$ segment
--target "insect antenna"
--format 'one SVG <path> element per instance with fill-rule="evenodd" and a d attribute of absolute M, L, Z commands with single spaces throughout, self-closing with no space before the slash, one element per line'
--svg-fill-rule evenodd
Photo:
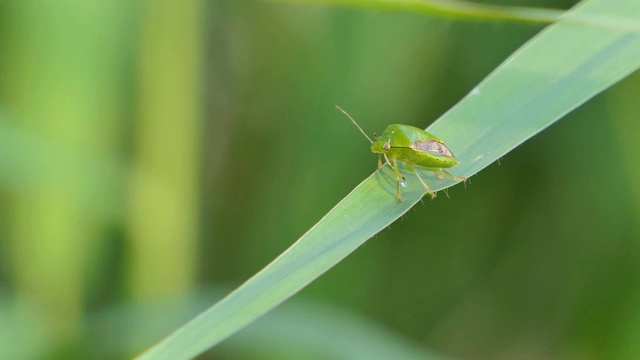
<path fill-rule="evenodd" d="M 371 139 L 357 123 L 348 113 L 337 105 L 336 104 L 336 108 L 348 117 L 359 130 L 372 144 L 373 142 Z"/>

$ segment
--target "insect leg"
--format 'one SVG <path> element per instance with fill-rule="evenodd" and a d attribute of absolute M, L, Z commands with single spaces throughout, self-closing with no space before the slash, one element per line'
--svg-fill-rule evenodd
<path fill-rule="evenodd" d="M 378 169 L 382 167 L 381 155 L 379 153 L 378 158 Z"/>
<path fill-rule="evenodd" d="M 446 175 L 455 181 L 462 181 L 466 180 L 466 177 L 457 177 L 444 170 L 442 170 L 443 174 L 442 180 Z"/>
<path fill-rule="evenodd" d="M 412 169 L 412 171 L 418 178 L 429 195 L 433 198 L 437 197 L 436 196 L 436 193 L 432 191 L 419 175 L 418 172 Z"/>
<path fill-rule="evenodd" d="M 433 199 L 436 197 L 436 193 L 432 191 L 419 175 L 414 168 L 403 162 L 403 167 L 408 171 L 416 175 L 422 184 L 425 189 Z"/>
<path fill-rule="evenodd" d="M 391 163 L 387 155 L 388 154 L 383 153 L 382 155 L 384 155 L 385 161 L 389 166 L 393 168 L 394 167 Z"/>
<path fill-rule="evenodd" d="M 396 159 L 393 159 L 393 165 L 391 165 L 394 171 L 396 178 L 396 195 L 399 203 L 403 202 L 400 194 L 400 181 L 401 175 L 399 171 L 398 166 Z M 386 159 L 388 163 L 389 161 L 385 153 L 385 159 Z"/>

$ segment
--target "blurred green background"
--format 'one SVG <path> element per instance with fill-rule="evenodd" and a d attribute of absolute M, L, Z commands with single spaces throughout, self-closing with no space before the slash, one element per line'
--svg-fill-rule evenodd
<path fill-rule="evenodd" d="M 288 247 L 377 166 L 367 142 L 333 105 L 345 107 L 370 134 L 394 121 L 424 127 L 450 108 L 518 47 L 542 29 L 543 25 L 438 18 L 335 7 L 290 5 L 255 1 L 3 1 L 0 7 L 0 359 L 112 359 L 132 357 L 247 279 Z M 428 198 L 290 301 L 202 357 L 216 359 L 281 359 L 388 358 L 394 354 L 472 359 L 640 358 L 640 161 L 636 144 L 640 136 L 640 75 L 634 74 L 572 113 L 489 168 L 432 201 Z M 568 9 L 576 1 L 512 0 L 499 3 Z"/>

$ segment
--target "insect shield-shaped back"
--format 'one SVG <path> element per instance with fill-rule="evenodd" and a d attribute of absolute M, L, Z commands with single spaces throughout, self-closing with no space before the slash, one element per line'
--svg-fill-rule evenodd
<path fill-rule="evenodd" d="M 417 165 L 426 169 L 436 169 L 447 168 L 457 165 L 458 161 L 452 153 L 439 138 L 427 132 L 422 129 L 407 125 L 397 124 L 393 124 L 388 126 L 380 137 L 376 138 L 370 149 L 375 153 L 383 153 L 390 159 L 396 159 L 407 164 Z"/>
<path fill-rule="evenodd" d="M 415 141 L 412 146 L 414 149 L 419 150 L 426 151 L 434 155 L 449 157 L 454 158 L 454 156 L 451 152 L 443 143 L 436 140 L 430 140 L 428 141 Z"/>
<path fill-rule="evenodd" d="M 396 194 L 398 203 L 402 202 L 400 191 L 400 186 L 406 187 L 406 182 L 399 169 L 400 164 L 404 165 L 404 169 L 415 174 L 428 194 L 434 199 L 436 195 L 416 171 L 416 168 L 435 172 L 435 176 L 441 179 L 448 176 L 455 181 L 463 181 L 465 177 L 456 177 L 443 170 L 458 164 L 457 160 L 440 139 L 419 128 L 407 125 L 393 124 L 387 127 L 380 137 L 375 136 L 373 141 L 349 114 L 338 106 L 335 106 L 346 115 L 359 130 L 371 143 L 371 151 L 378 154 L 378 168 L 382 167 L 382 156 L 385 162 L 394 172 L 396 183 Z"/>
<path fill-rule="evenodd" d="M 441 140 L 429 140 L 425 141 L 417 140 L 412 144 L 412 148 L 417 151 L 428 155 L 429 161 L 425 161 L 422 165 L 427 167 L 436 166 L 443 168 L 448 168 L 457 165 L 458 161 L 446 145 Z"/>

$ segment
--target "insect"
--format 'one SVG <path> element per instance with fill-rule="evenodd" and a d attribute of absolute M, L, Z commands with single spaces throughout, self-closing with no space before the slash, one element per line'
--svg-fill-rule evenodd
<path fill-rule="evenodd" d="M 374 140 L 372 140 L 346 111 L 336 105 L 336 108 L 346 115 L 366 138 L 371 142 L 371 151 L 378 154 L 378 168 L 382 166 L 382 156 L 386 163 L 393 169 L 396 179 L 396 195 L 399 203 L 403 202 L 400 193 L 401 178 L 403 188 L 407 185 L 399 170 L 399 163 L 402 163 L 404 169 L 416 175 L 431 198 L 436 198 L 436 193 L 432 191 L 416 171 L 415 168 L 434 172 L 437 178 L 442 179 L 449 177 L 456 181 L 464 181 L 466 177 L 457 177 L 444 170 L 460 163 L 445 144 L 438 138 L 422 129 L 407 125 L 397 124 L 388 125 L 380 137 L 374 134 Z"/>

